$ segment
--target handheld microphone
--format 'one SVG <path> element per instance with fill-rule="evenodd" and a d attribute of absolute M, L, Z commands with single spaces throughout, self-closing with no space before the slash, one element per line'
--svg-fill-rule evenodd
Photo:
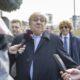
<path fill-rule="evenodd" d="M 23 34 L 23 38 L 21 42 L 21 46 L 19 48 L 23 46 L 26 42 L 29 42 L 32 37 L 31 37 L 33 33 L 31 30 L 25 30 L 27 31 Z"/>
<path fill-rule="evenodd" d="M 61 71 L 65 72 L 66 68 L 65 64 L 64 63 L 58 54 L 53 54 L 53 58 L 54 58 L 58 66 Z"/>
<path fill-rule="evenodd" d="M 33 33 L 31 30 L 26 30 L 25 34 L 24 32 L 24 37 L 23 38 L 27 41 L 28 41 L 33 37 L 31 37 Z"/>
<path fill-rule="evenodd" d="M 53 54 L 53 57 L 58 65 L 59 69 L 64 72 L 65 72 L 66 68 L 67 69 L 64 63 L 58 54 Z M 72 80 L 71 77 L 67 80 Z"/>

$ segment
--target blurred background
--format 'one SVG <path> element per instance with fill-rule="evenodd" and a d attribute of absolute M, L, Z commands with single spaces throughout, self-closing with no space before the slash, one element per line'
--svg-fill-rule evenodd
<path fill-rule="evenodd" d="M 54 27 L 53 30 L 54 33 L 58 34 L 59 30 L 58 29 L 59 22 L 61 22 L 63 20 L 70 20 L 73 26 L 73 30 L 72 30 L 75 35 L 80 36 L 80 0 L 46 0 L 48 1 L 44 0 L 18 0 L 18 2 L 15 2 L 20 4 L 15 7 L 13 6 L 11 9 L 13 10 L 1 10 L 0 13 L 1 17 L 3 17 L 3 21 L 4 19 L 6 23 L 8 20 L 10 21 L 14 19 L 18 19 L 20 20 L 23 27 L 22 26 L 22 30 L 25 30 L 25 28 L 28 28 L 28 19 L 29 15 L 36 11 L 42 12 L 46 15 L 48 19 L 48 23 Z M 7 25 L 9 25 L 8 23 Z"/>

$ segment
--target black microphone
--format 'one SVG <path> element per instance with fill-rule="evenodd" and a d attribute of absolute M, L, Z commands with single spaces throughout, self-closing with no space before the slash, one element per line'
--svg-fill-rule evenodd
<path fill-rule="evenodd" d="M 66 68 L 65 64 L 64 63 L 58 54 L 53 54 L 53 58 L 54 58 L 58 66 L 61 71 L 65 72 Z"/>
<path fill-rule="evenodd" d="M 67 69 L 64 63 L 58 54 L 53 54 L 53 58 L 54 58 L 58 66 L 61 71 L 65 72 L 66 68 Z M 71 77 L 67 80 L 72 80 Z"/>

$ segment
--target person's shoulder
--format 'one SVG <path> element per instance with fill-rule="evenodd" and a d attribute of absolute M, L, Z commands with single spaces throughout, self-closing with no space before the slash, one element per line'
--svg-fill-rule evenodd
<path fill-rule="evenodd" d="M 25 34 L 23 33 L 21 33 L 17 35 L 16 34 L 15 38 L 17 37 L 21 37 Z"/>
<path fill-rule="evenodd" d="M 54 41 L 61 40 L 59 35 L 52 33 L 51 33 L 47 31 L 45 31 L 43 36 L 45 36 L 49 38 L 49 40 Z"/>
<path fill-rule="evenodd" d="M 51 32 L 51 37 L 54 39 L 60 39 L 60 36 L 56 34 L 52 33 Z"/>
<path fill-rule="evenodd" d="M 76 36 L 73 36 L 73 39 L 77 40 L 75 41 L 80 41 L 80 37 Z"/>
<path fill-rule="evenodd" d="M 80 44 L 80 37 L 76 36 L 72 36 L 72 39 L 71 39 L 74 43 L 79 44 Z M 78 44 L 78 46 L 79 46 L 79 45 Z"/>
<path fill-rule="evenodd" d="M 23 34 L 24 35 L 22 32 L 21 34 L 19 34 L 15 36 L 14 35 L 14 39 L 18 39 L 23 38 Z"/>
<path fill-rule="evenodd" d="M 80 38 L 79 37 L 75 37 L 78 42 L 80 43 Z"/>

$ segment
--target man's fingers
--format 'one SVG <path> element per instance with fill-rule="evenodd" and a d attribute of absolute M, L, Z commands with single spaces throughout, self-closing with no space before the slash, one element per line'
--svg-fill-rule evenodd
<path fill-rule="evenodd" d="M 22 44 L 16 44 L 18 45 L 10 46 L 9 48 L 9 52 L 13 54 L 16 54 L 18 50 L 22 49 L 20 48 L 25 48 L 27 46 L 24 45 L 21 47 Z M 19 51 L 22 52 L 22 51 L 23 50 Z"/>
<path fill-rule="evenodd" d="M 23 47 L 21 47 L 18 51 L 20 54 L 23 53 L 26 47 L 24 44 Z"/>
<path fill-rule="evenodd" d="M 71 75 L 65 72 L 64 74 L 62 71 L 60 73 L 62 78 L 64 79 L 62 80 L 69 80 L 70 76 Z"/>

